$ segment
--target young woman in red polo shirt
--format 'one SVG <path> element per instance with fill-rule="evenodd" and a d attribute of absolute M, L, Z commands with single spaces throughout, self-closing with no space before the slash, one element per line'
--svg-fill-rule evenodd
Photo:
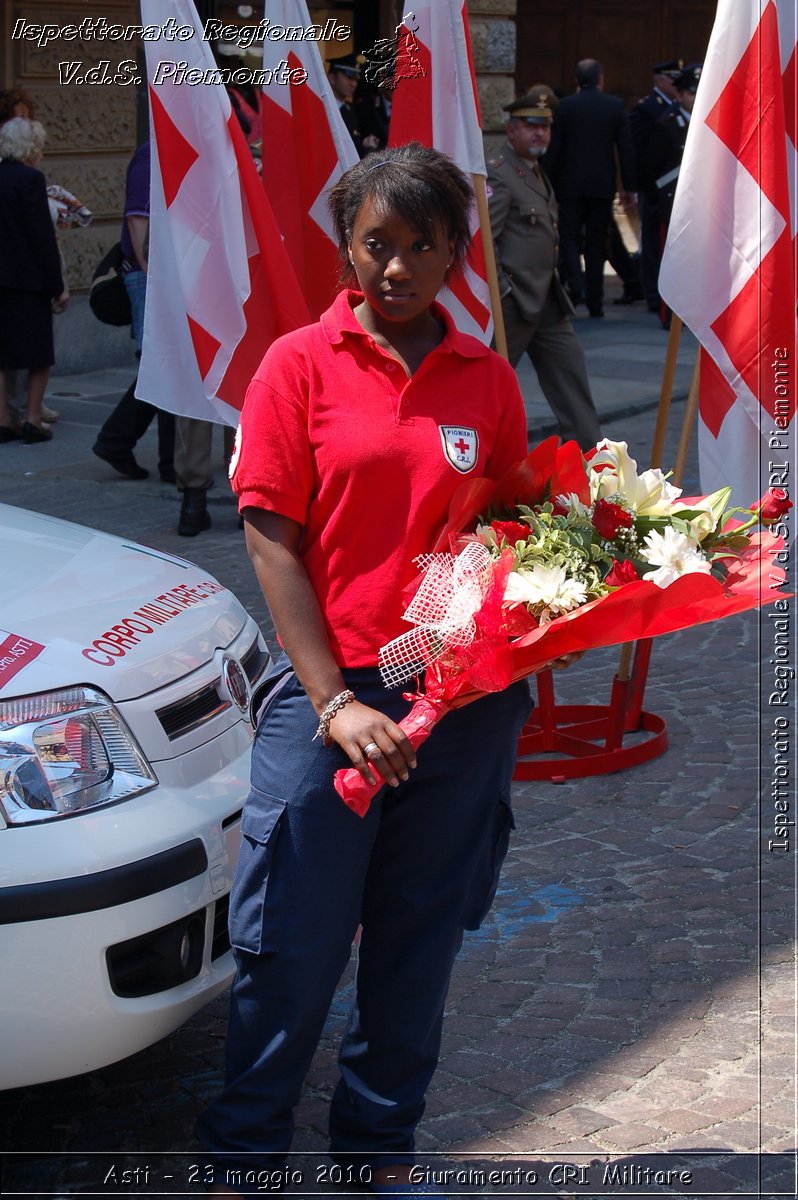
<path fill-rule="evenodd" d="M 531 706 L 525 682 L 446 716 L 416 757 L 397 723 L 410 707 L 400 690 L 385 690 L 376 669 L 379 647 L 402 631 L 403 591 L 417 572 L 412 559 L 431 548 L 455 491 L 466 475 L 497 477 L 527 452 L 524 408 L 513 369 L 482 343 L 458 332 L 435 296 L 462 263 L 469 239 L 470 184 L 451 160 L 431 149 L 412 145 L 375 153 L 347 172 L 331 193 L 331 208 L 345 259 L 344 288 L 319 322 L 280 339 L 270 348 L 248 392 L 232 479 L 245 520 L 247 545 L 284 650 L 260 710 L 252 762 L 252 789 L 242 816 L 242 847 L 231 899 L 230 931 L 237 962 L 227 1046 L 226 1086 L 202 1117 L 199 1131 L 212 1156 L 209 1179 L 217 1191 L 254 1192 L 267 1171 L 278 1181 L 292 1139 L 292 1113 L 358 928 L 362 924 L 353 1008 L 340 1053 L 340 1077 L 330 1109 L 330 1151 L 343 1186 L 361 1184 L 380 1194 L 414 1195 L 431 1189 L 411 1181 L 415 1131 L 438 1056 L 444 1005 L 452 966 L 465 929 L 476 929 L 490 908 L 511 828 L 510 785 L 518 734 Z M 353 814 L 332 790 L 333 773 L 349 763 L 386 783 L 364 819 Z"/>

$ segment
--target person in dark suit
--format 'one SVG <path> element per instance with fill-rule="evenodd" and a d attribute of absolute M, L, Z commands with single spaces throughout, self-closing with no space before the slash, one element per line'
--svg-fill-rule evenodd
<path fill-rule="evenodd" d="M 669 113 L 678 110 L 679 105 L 675 83 L 685 67 L 682 58 L 656 63 L 653 68 L 653 87 L 651 92 L 633 107 L 629 120 L 639 182 L 638 206 L 640 215 L 641 269 L 644 294 L 650 312 L 659 312 L 659 300 L 657 284 L 662 248 L 657 210 L 657 192 L 646 187 L 644 162 L 650 138 L 657 122 Z"/>
<path fill-rule="evenodd" d="M 581 299 L 583 293 L 591 317 L 603 317 L 603 277 L 607 240 L 619 170 L 622 184 L 621 201 L 627 205 L 633 203 L 636 186 L 634 157 L 628 122 L 621 99 L 605 95 L 602 65 L 594 59 L 584 59 L 576 67 L 577 93 L 562 99 L 555 115 L 546 166 L 556 193 L 560 210 L 563 274 L 572 298 Z M 584 275 L 580 264 L 583 249 L 585 264 Z"/>
<path fill-rule="evenodd" d="M 0 127 L 0 443 L 22 438 L 27 445 L 51 439 L 53 430 L 42 420 L 42 404 L 51 366 L 54 362 L 52 311 L 63 311 L 68 302 L 56 237 L 49 209 L 45 178 L 36 166 L 42 159 L 46 133 L 40 123 L 16 116 Z M 20 428 L 12 418 L 8 405 L 7 370 L 28 370 L 27 401 L 24 422 Z"/>
<path fill-rule="evenodd" d="M 544 394 L 557 419 L 563 439 L 575 439 L 584 450 L 594 445 L 602 436 L 588 381 L 584 354 L 570 319 L 574 311 L 557 274 L 558 242 L 558 212 L 553 190 L 538 161 L 549 145 L 553 110 L 558 101 L 549 87 L 539 84 L 529 94 L 504 107 L 510 115 L 507 127 L 508 145 L 487 161 L 487 189 L 491 229 L 495 246 L 509 361 L 514 367 L 525 352 L 530 356 Z"/>

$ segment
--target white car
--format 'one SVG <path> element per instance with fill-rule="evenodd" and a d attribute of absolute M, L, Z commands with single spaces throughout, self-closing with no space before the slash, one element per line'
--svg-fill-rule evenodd
<path fill-rule="evenodd" d="M 0 560 L 3 564 L 0 646 L 0 965 L 0 1088 L 12 1088 L 75 1075 L 120 1060 L 171 1032 L 225 987 L 233 974 L 227 935 L 227 904 L 239 841 L 239 817 L 248 790 L 252 691 L 271 660 L 257 625 L 228 590 L 192 563 L 73 524 L 0 504 Z"/>

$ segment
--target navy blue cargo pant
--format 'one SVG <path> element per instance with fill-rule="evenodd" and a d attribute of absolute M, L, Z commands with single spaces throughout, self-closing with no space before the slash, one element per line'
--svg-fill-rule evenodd
<path fill-rule="evenodd" d="M 349 810 L 332 788 L 333 771 L 351 764 L 341 750 L 312 741 L 318 717 L 291 671 L 277 683 L 259 719 L 252 757 L 252 789 L 242 814 L 242 846 L 231 898 L 230 930 L 237 961 L 227 1045 L 226 1086 L 200 1120 L 199 1134 L 218 1165 L 274 1169 L 291 1144 L 295 1106 L 359 924 L 363 924 L 358 956 L 355 1003 L 340 1053 L 340 1078 L 330 1109 L 330 1148 L 338 1161 L 413 1161 L 414 1130 L 423 1112 L 425 1092 L 437 1064 L 444 1006 L 451 970 L 465 930 L 478 927 L 492 903 L 511 828 L 510 785 L 519 731 L 531 708 L 525 681 L 446 716 L 418 752 L 418 767 L 398 790 L 384 787 L 363 819 Z M 410 707 L 399 691 L 385 691 L 375 670 L 344 671 L 344 677 L 359 699 L 400 720 Z"/>

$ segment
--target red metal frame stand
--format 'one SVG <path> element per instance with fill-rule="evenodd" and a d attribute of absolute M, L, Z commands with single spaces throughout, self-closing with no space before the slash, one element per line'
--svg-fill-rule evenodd
<path fill-rule="evenodd" d="M 637 642 L 630 678 L 613 677 L 609 705 L 559 705 L 555 702 L 552 670 L 546 670 L 537 674 L 538 704 L 519 737 L 518 759 L 514 775 L 515 780 L 549 780 L 556 782 L 619 771 L 649 761 L 665 752 L 668 746 L 666 719 L 643 710 L 643 700 L 652 646 L 651 638 Z M 623 742 L 626 734 L 641 735 L 625 746 Z"/>

